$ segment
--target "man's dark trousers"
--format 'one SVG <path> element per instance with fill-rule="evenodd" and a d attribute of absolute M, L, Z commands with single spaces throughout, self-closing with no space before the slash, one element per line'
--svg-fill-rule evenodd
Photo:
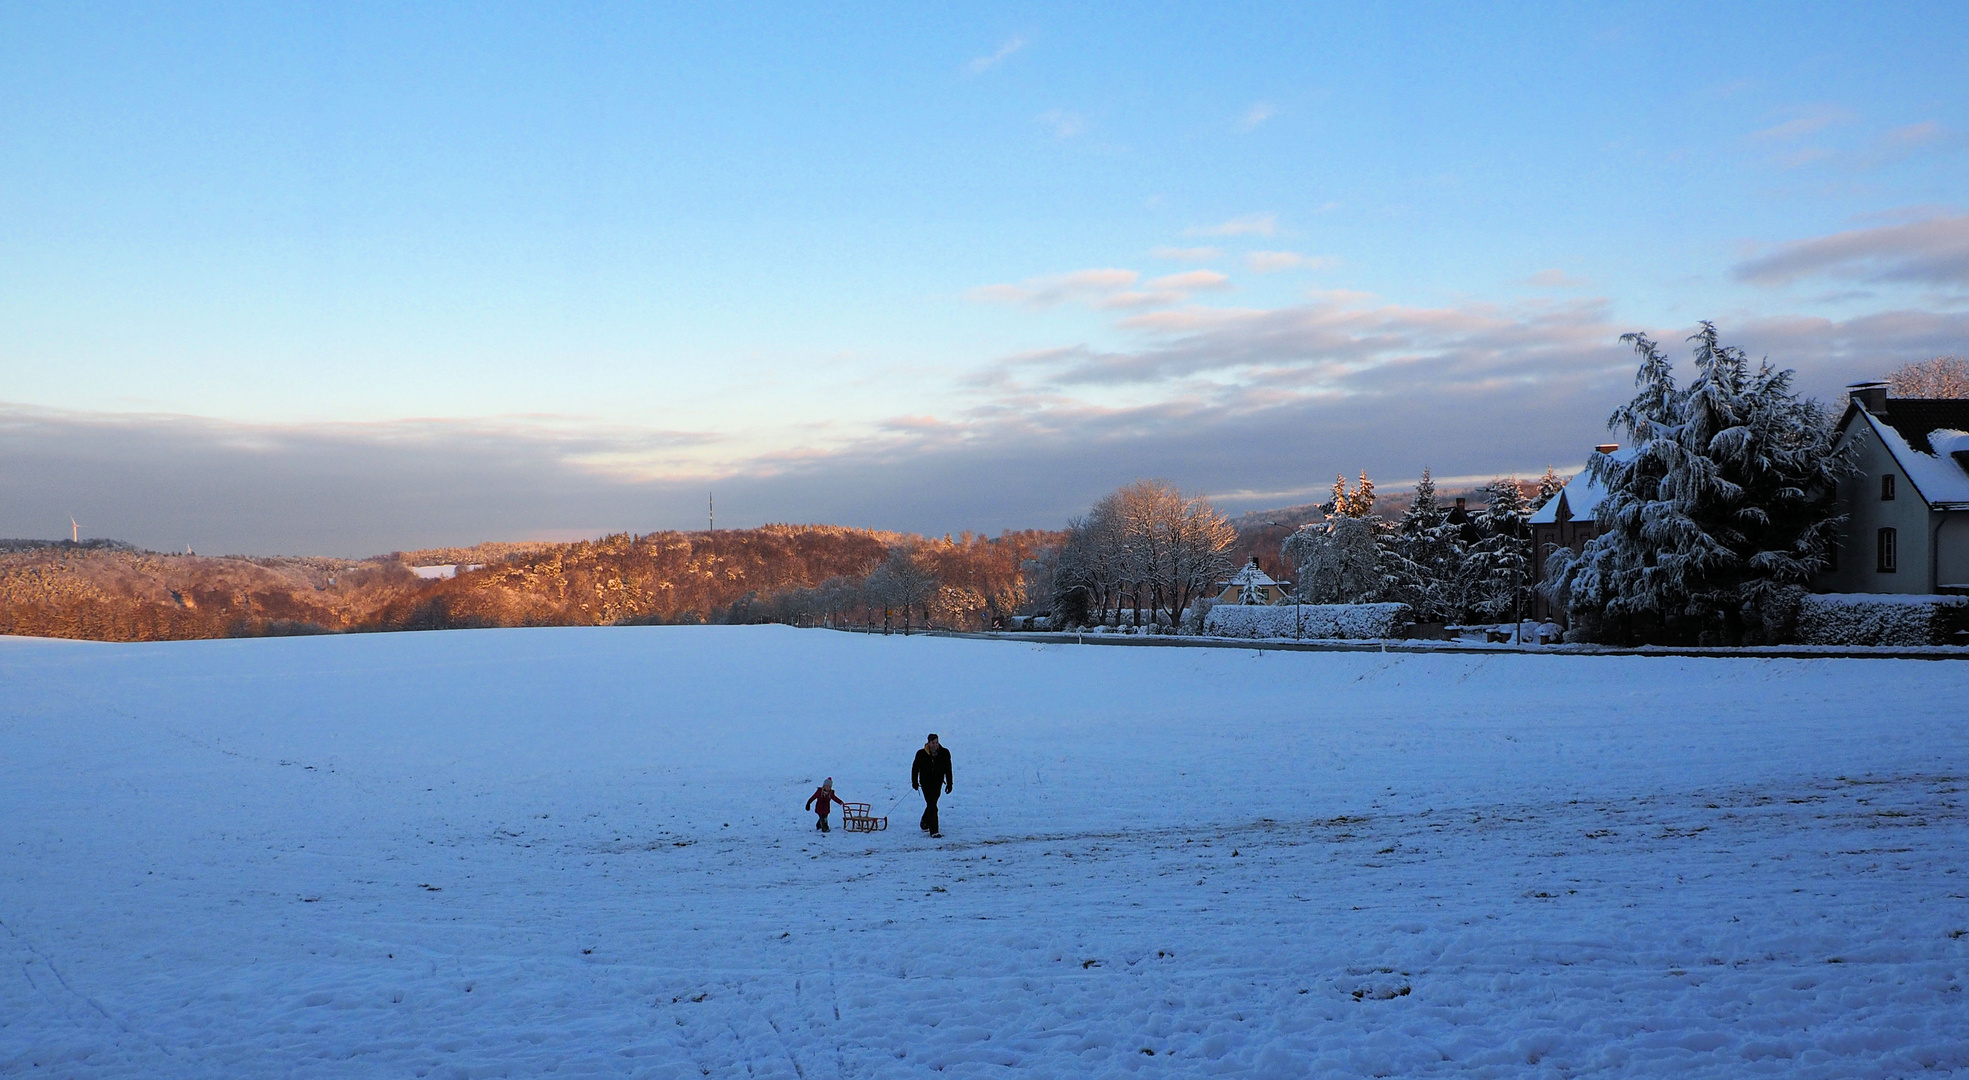
<path fill-rule="evenodd" d="M 936 784 L 923 785 L 922 792 L 927 806 L 919 823 L 924 831 L 934 833 L 939 832 L 937 804 L 940 796 L 940 789 Z"/>

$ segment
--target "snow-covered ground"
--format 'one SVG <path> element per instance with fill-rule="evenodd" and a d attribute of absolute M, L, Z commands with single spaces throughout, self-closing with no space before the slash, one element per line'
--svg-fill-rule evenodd
<path fill-rule="evenodd" d="M 1968 663 L 1919 661 L 1340 654 L 1101 647 L 854 635 L 763 627 L 516 630 L 120 645 L 0 639 L 0 1074 L 32 1076 L 998 1076 L 1013 1068 L 1044 1076 L 1893 1076 L 1969 1070 Z M 933 729 L 955 754 L 941 842 L 921 836 L 906 779 L 911 753 Z M 894 808 L 887 833 L 816 836 L 800 803 L 830 773 L 844 796 Z"/>

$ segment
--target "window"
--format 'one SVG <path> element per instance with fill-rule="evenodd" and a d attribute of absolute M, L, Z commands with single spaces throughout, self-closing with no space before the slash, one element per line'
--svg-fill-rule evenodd
<path fill-rule="evenodd" d="M 1896 478 L 1894 473 L 1884 473 L 1880 479 L 1880 501 L 1893 501 L 1896 497 Z"/>
<path fill-rule="evenodd" d="M 1880 528 L 1877 533 L 1877 573 L 1894 573 L 1897 569 L 1897 530 L 1892 528 Z"/>

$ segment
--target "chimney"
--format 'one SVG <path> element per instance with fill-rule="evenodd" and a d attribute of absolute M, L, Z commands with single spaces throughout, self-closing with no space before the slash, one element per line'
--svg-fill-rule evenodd
<path fill-rule="evenodd" d="M 1887 408 L 1887 400 L 1888 386 L 1882 382 L 1855 383 L 1848 387 L 1851 402 L 1875 416 L 1885 415 Z"/>
<path fill-rule="evenodd" d="M 1595 452 L 1604 455 L 1616 452 L 1619 448 L 1619 444 L 1615 443 L 1609 444 L 1599 444 L 1594 447 Z"/>

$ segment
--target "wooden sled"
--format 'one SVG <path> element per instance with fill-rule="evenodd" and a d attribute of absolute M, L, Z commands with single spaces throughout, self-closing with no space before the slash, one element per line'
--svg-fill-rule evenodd
<path fill-rule="evenodd" d="M 888 823 L 887 816 L 876 817 L 872 815 L 872 806 L 868 803 L 843 801 L 842 805 L 843 825 L 845 832 L 873 832 L 886 830 Z"/>

